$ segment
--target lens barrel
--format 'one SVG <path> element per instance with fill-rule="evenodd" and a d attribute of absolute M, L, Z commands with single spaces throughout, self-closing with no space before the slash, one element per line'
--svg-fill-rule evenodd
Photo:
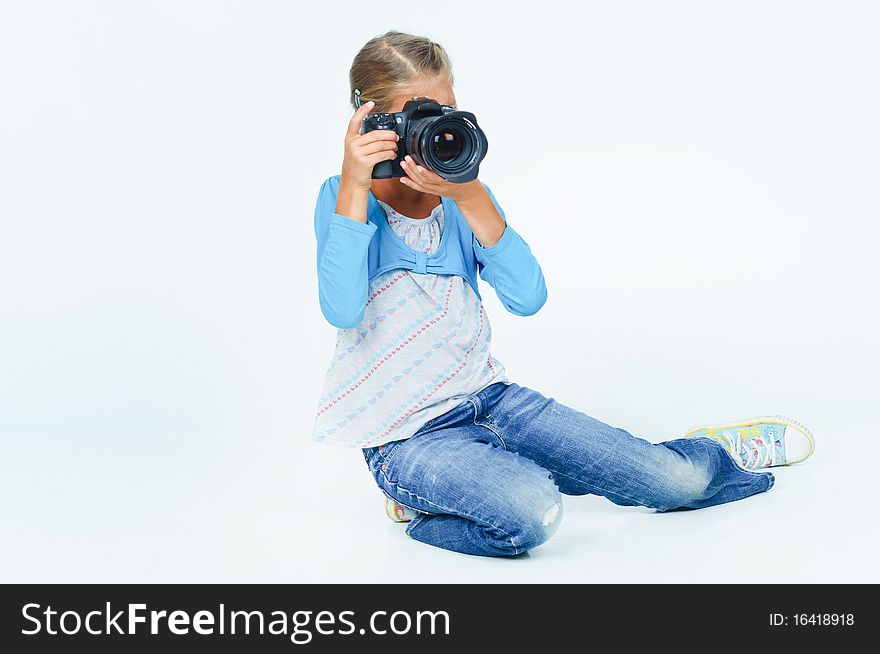
<path fill-rule="evenodd" d="M 407 143 L 411 155 L 421 164 L 450 182 L 462 183 L 472 181 L 478 177 L 480 164 L 486 155 L 488 144 L 485 134 L 477 124 L 474 115 L 468 112 L 455 111 L 439 116 L 432 116 L 419 119 L 410 126 Z"/>

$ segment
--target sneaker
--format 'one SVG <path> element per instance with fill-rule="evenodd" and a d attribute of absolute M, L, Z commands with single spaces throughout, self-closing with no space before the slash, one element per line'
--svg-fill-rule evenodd
<path fill-rule="evenodd" d="M 810 430 L 803 425 L 793 420 L 779 416 L 766 416 L 739 421 L 724 425 L 694 428 L 685 434 L 684 438 L 706 437 L 715 439 L 722 443 L 728 452 L 740 461 L 745 469 L 756 469 L 796 464 L 804 461 L 812 455 L 815 444 Z"/>
<path fill-rule="evenodd" d="M 413 510 L 408 508 L 390 499 L 386 498 L 385 503 L 385 508 L 386 514 L 393 522 L 404 523 L 411 521 L 418 514 Z"/>

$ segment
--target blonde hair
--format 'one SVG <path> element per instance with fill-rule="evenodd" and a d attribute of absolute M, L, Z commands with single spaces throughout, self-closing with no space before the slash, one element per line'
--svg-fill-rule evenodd
<path fill-rule="evenodd" d="M 362 103 L 371 100 L 375 102 L 372 113 L 387 112 L 394 97 L 400 94 L 403 88 L 423 79 L 437 77 L 454 82 L 451 63 L 445 48 L 426 37 L 417 36 L 392 30 L 369 40 L 355 56 L 349 72 L 351 106 L 357 108 L 355 89 L 359 89 Z"/>

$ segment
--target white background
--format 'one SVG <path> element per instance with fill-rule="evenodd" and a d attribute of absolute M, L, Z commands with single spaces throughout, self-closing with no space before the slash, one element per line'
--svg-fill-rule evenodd
<path fill-rule="evenodd" d="M 6 2 L 0 10 L 0 153 L 0 581 L 261 581 L 879 581 L 877 512 L 877 269 L 880 163 L 878 10 L 869 2 L 422 2 L 372 7 L 362 2 Z M 816 433 L 817 454 L 804 466 L 778 470 L 774 490 L 733 504 L 671 515 L 617 506 L 600 498 L 567 498 L 562 525 L 553 540 L 514 561 L 467 557 L 414 542 L 389 520 L 359 452 L 310 442 L 315 405 L 336 336 L 317 303 L 313 209 L 320 182 L 340 169 L 351 59 L 366 40 L 391 28 L 426 35 L 444 44 L 453 60 L 459 106 L 476 114 L 491 143 L 481 175 L 542 264 L 550 293 L 546 306 L 533 318 L 508 315 L 486 284 L 484 297 L 494 330 L 493 351 L 517 382 L 652 441 L 674 438 L 692 425 L 776 412 L 803 420 Z"/>

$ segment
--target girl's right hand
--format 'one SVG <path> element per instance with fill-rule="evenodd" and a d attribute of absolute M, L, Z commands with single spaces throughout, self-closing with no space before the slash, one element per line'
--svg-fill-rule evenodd
<path fill-rule="evenodd" d="M 370 112 L 374 105 L 374 101 L 368 101 L 356 110 L 349 124 L 345 139 L 344 157 L 341 178 L 345 184 L 350 184 L 357 189 L 369 190 L 371 186 L 373 166 L 382 161 L 397 159 L 397 142 L 399 137 L 394 130 L 378 129 L 363 134 L 359 133 L 363 121 Z"/>

